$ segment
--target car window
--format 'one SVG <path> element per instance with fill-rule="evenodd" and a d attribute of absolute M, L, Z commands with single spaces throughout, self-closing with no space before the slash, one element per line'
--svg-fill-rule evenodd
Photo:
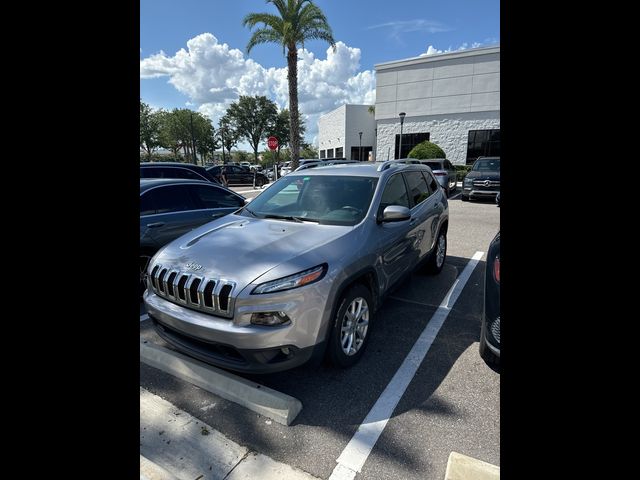
<path fill-rule="evenodd" d="M 477 159 L 472 168 L 473 171 L 500 171 L 500 159 Z"/>
<path fill-rule="evenodd" d="M 409 194 L 414 206 L 419 204 L 425 200 L 430 194 L 429 187 L 425 178 L 420 171 L 413 171 L 404 173 L 407 182 Z"/>
<path fill-rule="evenodd" d="M 195 200 L 199 207 L 208 209 L 215 208 L 221 208 L 240 207 L 244 205 L 244 201 L 239 196 L 215 186 L 199 185 L 190 185 L 189 189 L 195 197 Z"/>
<path fill-rule="evenodd" d="M 140 216 L 149 215 L 155 214 L 156 212 L 155 204 L 154 204 L 152 196 L 146 192 L 140 196 Z"/>
<path fill-rule="evenodd" d="M 433 170 L 438 170 L 442 169 L 441 164 L 438 162 L 426 162 L 426 165 L 432 169 Z"/>
<path fill-rule="evenodd" d="M 189 210 L 193 210 L 197 208 L 191 197 L 187 188 L 185 185 L 169 185 L 155 188 L 149 191 L 146 195 L 152 195 L 153 201 L 156 207 L 156 212 L 157 214 Z"/>
<path fill-rule="evenodd" d="M 423 172 L 424 176 L 426 179 L 426 181 L 429 186 L 431 193 L 433 193 L 437 191 L 438 187 L 438 183 L 436 179 L 433 176 L 427 172 Z"/>
<path fill-rule="evenodd" d="M 406 186 L 401 174 L 395 174 L 389 179 L 382 195 L 380 205 L 378 211 L 378 216 L 382 215 L 383 211 L 387 206 L 394 205 L 404 206 L 408 208 L 410 207 L 408 194 L 406 188 Z"/>
<path fill-rule="evenodd" d="M 174 178 L 180 178 L 198 180 L 203 180 L 203 177 L 197 173 L 189 169 L 183 168 L 177 167 L 179 168 L 168 168 L 169 174 L 176 175 Z"/>

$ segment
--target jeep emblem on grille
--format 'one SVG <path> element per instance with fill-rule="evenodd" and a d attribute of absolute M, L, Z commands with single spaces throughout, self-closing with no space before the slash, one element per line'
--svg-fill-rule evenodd
<path fill-rule="evenodd" d="M 197 271 L 201 270 L 203 267 L 203 266 L 194 262 L 190 262 L 186 264 L 186 268 L 189 269 L 191 269 Z"/>

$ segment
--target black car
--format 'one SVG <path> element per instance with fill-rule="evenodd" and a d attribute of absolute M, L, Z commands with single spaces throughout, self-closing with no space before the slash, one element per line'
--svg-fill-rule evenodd
<path fill-rule="evenodd" d="M 471 170 L 465 177 L 463 181 L 463 189 L 461 197 L 463 201 L 471 200 L 481 198 L 487 198 L 494 199 L 500 190 L 500 157 L 478 157 Z"/>
<path fill-rule="evenodd" d="M 481 330 L 479 351 L 481 356 L 489 365 L 498 366 L 500 358 L 500 245 L 500 232 L 498 232 L 492 241 L 488 249 L 485 276 L 484 301 L 484 307 Z"/>
<path fill-rule="evenodd" d="M 226 169 L 226 185 L 253 185 L 255 174 L 255 187 L 261 187 L 269 182 L 266 175 L 241 166 L 231 165 L 218 165 L 207 169 L 208 173 L 221 183 L 224 183 L 222 176 L 222 168 Z"/>
<path fill-rule="evenodd" d="M 150 163 L 140 163 L 140 178 L 174 178 L 196 180 L 206 181 L 220 184 L 204 167 L 187 163 L 171 162 L 154 162 Z"/>
<path fill-rule="evenodd" d="M 222 186 L 198 180 L 164 179 L 140 179 L 140 289 L 142 293 L 146 287 L 144 281 L 149 261 L 159 248 L 182 235 L 201 225 L 233 212 L 246 205 L 244 197 Z"/>

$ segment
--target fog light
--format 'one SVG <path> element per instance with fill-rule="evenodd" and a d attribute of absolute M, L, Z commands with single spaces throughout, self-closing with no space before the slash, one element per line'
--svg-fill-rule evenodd
<path fill-rule="evenodd" d="M 290 349 L 287 347 L 283 347 L 285 348 L 281 348 L 281 350 L 283 354 L 288 356 L 290 353 Z"/>
<path fill-rule="evenodd" d="M 252 314 L 250 322 L 253 324 L 271 326 L 278 325 L 286 323 L 290 321 L 289 317 L 283 312 L 259 312 Z"/>

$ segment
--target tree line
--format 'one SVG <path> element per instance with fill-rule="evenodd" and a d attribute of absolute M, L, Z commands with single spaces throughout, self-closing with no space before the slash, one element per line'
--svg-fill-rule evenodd
<path fill-rule="evenodd" d="M 176 158 L 182 158 L 196 164 L 198 155 L 203 162 L 213 158 L 216 151 L 221 150 L 224 164 L 231 159 L 231 150 L 242 141 L 246 141 L 253 151 L 254 163 L 259 163 L 258 156 L 260 145 L 265 144 L 268 136 L 277 136 L 279 145 L 277 152 L 282 160 L 290 156 L 290 152 L 281 150 L 290 144 L 290 112 L 286 109 L 279 111 L 277 105 L 265 96 L 240 96 L 238 100 L 230 105 L 215 127 L 209 118 L 198 112 L 189 109 L 155 110 L 140 99 L 140 147 L 149 161 L 158 148 L 170 150 Z M 298 115 L 299 133 L 298 143 L 303 146 L 301 154 L 318 156 L 309 145 L 303 143 L 302 138 L 306 130 L 302 119 Z M 265 155 L 267 160 L 272 160 L 274 155 Z"/>

